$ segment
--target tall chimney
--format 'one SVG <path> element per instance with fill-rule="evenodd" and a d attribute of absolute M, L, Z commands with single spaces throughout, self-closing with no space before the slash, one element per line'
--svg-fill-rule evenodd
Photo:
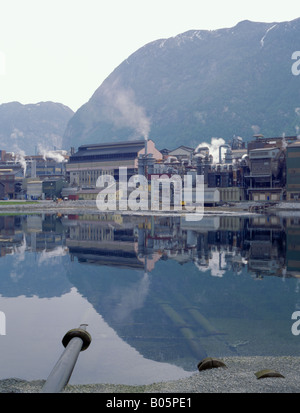
<path fill-rule="evenodd" d="M 147 146 L 148 140 L 146 136 L 145 138 L 145 157 L 146 159 L 148 154 L 147 151 Z"/>

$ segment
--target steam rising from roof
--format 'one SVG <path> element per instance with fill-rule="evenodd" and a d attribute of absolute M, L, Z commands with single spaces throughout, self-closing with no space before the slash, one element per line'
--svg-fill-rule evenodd
<path fill-rule="evenodd" d="M 196 153 L 198 149 L 204 147 L 208 147 L 209 151 L 209 154 L 213 156 L 213 160 L 215 163 L 219 161 L 219 148 L 220 146 L 225 144 L 226 143 L 224 139 L 222 138 L 218 138 L 212 137 L 211 139 L 211 143 L 202 142 L 197 146 L 196 151 Z"/>
<path fill-rule="evenodd" d="M 25 156 L 26 156 L 24 151 L 17 146 L 17 144 L 14 144 L 13 147 L 14 152 L 12 152 L 12 154 L 15 158 L 15 162 L 20 164 L 23 170 L 23 174 L 25 178 L 27 167 Z"/>
<path fill-rule="evenodd" d="M 42 155 L 44 159 L 49 158 L 54 160 L 58 163 L 66 162 L 67 161 L 64 155 L 68 154 L 67 153 L 67 151 L 62 151 L 64 150 L 58 151 L 49 150 L 41 146 L 43 145 L 39 144 L 38 147 L 38 152 Z"/>
<path fill-rule="evenodd" d="M 117 79 L 111 83 L 109 83 L 103 87 L 103 93 L 106 101 L 106 105 L 105 113 L 108 119 L 118 127 L 128 127 L 134 130 L 138 136 L 143 136 L 146 141 L 148 139 L 150 130 L 150 121 L 145 112 L 144 108 L 140 106 L 136 103 L 135 95 L 133 90 L 129 88 L 126 89 L 121 86 L 119 79 Z"/>

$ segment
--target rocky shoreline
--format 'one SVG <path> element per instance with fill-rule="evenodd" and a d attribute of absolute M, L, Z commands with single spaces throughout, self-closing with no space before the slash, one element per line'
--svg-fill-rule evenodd
<path fill-rule="evenodd" d="M 60 213 L 64 214 L 73 213 L 77 214 L 90 213 L 99 213 L 95 200 L 71 200 L 58 202 L 50 201 L 25 202 L 23 201 L 1 201 L 0 204 L 0 213 L 4 214 L 9 213 Z M 240 212 L 246 214 L 251 214 L 259 212 L 282 213 L 300 213 L 300 202 L 282 202 L 272 205 L 268 204 L 264 204 L 257 202 L 245 201 L 243 202 L 233 203 L 212 207 L 204 207 L 204 214 L 227 214 L 231 215 Z M 156 211 L 118 211 L 117 209 L 116 213 L 135 215 L 142 215 L 169 214 L 175 215 L 186 214 L 186 211 L 172 211 L 168 212 Z"/>
<path fill-rule="evenodd" d="M 292 357 L 288 356 L 278 357 L 264 357 L 226 357 L 221 359 L 227 366 L 194 372 L 188 377 L 183 379 L 172 381 L 133 386 L 104 383 L 96 384 L 70 384 L 65 387 L 63 393 L 157 393 L 163 394 L 180 393 L 295 393 L 300 393 L 300 357 Z M 28 381 L 11 378 L 12 379 L 0 380 L 0 393 L 39 393 L 45 381 L 43 380 Z M 257 379 L 255 373 L 264 369 L 270 369 L 280 373 L 282 377 L 269 377 Z"/>

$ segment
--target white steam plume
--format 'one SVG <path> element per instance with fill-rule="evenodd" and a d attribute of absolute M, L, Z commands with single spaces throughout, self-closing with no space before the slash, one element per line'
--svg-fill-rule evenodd
<path fill-rule="evenodd" d="M 45 148 L 40 144 L 38 144 L 38 152 L 43 156 L 44 160 L 47 158 L 53 159 L 54 160 L 58 163 L 66 162 L 66 160 L 63 154 L 66 154 L 66 151 L 52 151 Z"/>
<path fill-rule="evenodd" d="M 282 148 L 285 149 L 287 148 L 286 134 L 284 132 L 282 135 Z"/>
<path fill-rule="evenodd" d="M 21 149 L 15 144 L 13 146 L 13 153 L 15 157 L 15 162 L 20 164 L 23 169 L 23 174 L 25 178 L 26 175 L 27 166 L 26 162 L 25 157 L 26 156 L 24 151 Z"/>
<path fill-rule="evenodd" d="M 126 89 L 121 86 L 118 79 L 111 83 L 106 85 L 103 89 L 103 93 L 106 99 L 106 116 L 118 127 L 131 127 L 138 135 L 148 139 L 150 128 L 150 121 L 145 112 L 144 108 L 136 104 L 134 91 L 129 88 Z"/>
<path fill-rule="evenodd" d="M 197 153 L 198 148 L 204 147 L 208 147 L 209 149 L 209 154 L 213 156 L 213 161 L 216 163 L 220 162 L 219 161 L 219 148 L 220 146 L 225 144 L 226 143 L 224 139 L 222 138 L 213 138 L 215 137 L 211 138 L 211 142 L 210 144 L 205 142 L 201 143 L 197 146 L 196 151 Z"/>

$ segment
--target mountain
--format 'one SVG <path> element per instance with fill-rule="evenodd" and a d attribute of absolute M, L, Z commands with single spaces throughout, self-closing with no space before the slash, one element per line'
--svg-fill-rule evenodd
<path fill-rule="evenodd" d="M 0 105 L 0 149 L 12 152 L 17 152 L 24 151 L 26 155 L 34 155 L 38 147 L 51 150 L 55 147 L 58 149 L 62 149 L 62 138 L 68 122 L 75 113 L 70 108 L 59 103 L 49 102 L 42 102 L 35 104 L 28 104 L 24 105 L 18 102 L 11 102 Z"/>
<path fill-rule="evenodd" d="M 286 135 L 295 135 L 300 125 L 300 76 L 295 76 L 292 72 L 292 65 L 297 62 L 292 59 L 293 52 L 300 50 L 300 18 L 290 22 L 274 23 L 263 23 L 243 21 L 232 28 L 226 28 L 212 31 L 200 30 L 192 30 L 171 38 L 151 42 L 138 50 L 121 63 L 105 80 L 95 92 L 88 102 L 77 111 L 69 122 L 64 135 L 63 144 L 66 149 L 88 143 L 128 140 L 148 135 L 160 149 L 165 147 L 172 149 L 182 144 L 194 147 L 199 143 L 210 141 L 212 137 L 224 138 L 226 142 L 235 135 L 243 137 L 246 141 L 256 133 L 261 133 L 267 137 Z"/>

